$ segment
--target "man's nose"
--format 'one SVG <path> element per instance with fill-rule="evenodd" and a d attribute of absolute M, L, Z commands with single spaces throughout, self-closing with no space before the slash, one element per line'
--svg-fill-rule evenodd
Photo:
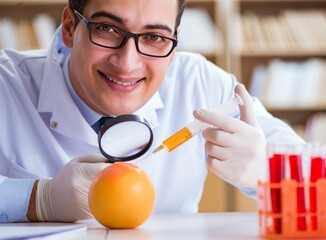
<path fill-rule="evenodd" d="M 135 39 L 133 37 L 129 37 L 121 48 L 114 50 L 114 53 L 110 55 L 109 60 L 109 62 L 124 72 L 127 73 L 131 71 L 142 67 L 143 63 L 142 60 L 142 56 L 137 50 Z"/>

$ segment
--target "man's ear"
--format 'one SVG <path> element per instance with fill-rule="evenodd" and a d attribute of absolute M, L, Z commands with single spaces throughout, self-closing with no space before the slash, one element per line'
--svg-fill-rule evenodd
<path fill-rule="evenodd" d="M 73 12 L 71 8 L 67 6 L 66 6 L 63 11 L 62 18 L 62 38 L 64 43 L 68 48 L 72 48 L 73 44 L 73 40 L 75 28 L 75 17 Z"/>
<path fill-rule="evenodd" d="M 180 32 L 180 27 L 178 26 L 176 30 L 176 36 L 179 36 Z"/>
<path fill-rule="evenodd" d="M 171 63 L 173 61 L 175 52 L 176 52 L 176 47 L 171 54 L 170 57 L 169 63 Z M 176 30 L 176 36 L 179 36 L 180 31 L 179 26 Z"/>

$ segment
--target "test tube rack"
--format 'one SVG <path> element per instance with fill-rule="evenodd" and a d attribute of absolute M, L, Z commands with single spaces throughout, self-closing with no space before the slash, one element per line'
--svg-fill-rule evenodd
<path fill-rule="evenodd" d="M 258 208 L 259 230 L 260 236 L 265 238 L 272 239 L 326 239 L 326 178 L 322 178 L 313 183 L 305 180 L 303 183 L 298 183 L 297 181 L 289 179 L 283 180 L 279 183 L 273 183 L 258 181 Z M 306 195 L 307 203 L 309 207 L 309 190 L 314 189 L 316 196 L 316 212 L 312 211 L 307 207 L 305 213 L 298 213 L 298 197 L 297 193 L 299 188 L 303 188 Z M 280 207 L 281 211 L 278 213 L 272 210 L 271 197 L 271 191 L 279 191 L 281 196 Z M 305 225 L 303 228 L 298 226 L 300 219 Z M 277 223 L 281 226 L 278 230 L 275 228 Z"/>

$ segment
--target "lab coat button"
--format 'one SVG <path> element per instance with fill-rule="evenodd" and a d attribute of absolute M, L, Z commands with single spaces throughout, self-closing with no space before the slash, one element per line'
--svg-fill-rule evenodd
<path fill-rule="evenodd" d="M 52 122 L 51 123 L 51 127 L 52 129 L 56 129 L 58 126 L 58 122 L 54 121 Z"/>
<path fill-rule="evenodd" d="M 3 223 L 8 221 L 8 216 L 6 212 L 2 212 L 0 215 L 0 222 Z"/>

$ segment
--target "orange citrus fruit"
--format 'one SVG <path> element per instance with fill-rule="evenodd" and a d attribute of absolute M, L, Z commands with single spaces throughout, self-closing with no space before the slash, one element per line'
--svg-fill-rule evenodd
<path fill-rule="evenodd" d="M 147 173 L 139 167 L 133 164 L 127 163 L 115 163 L 101 171 L 91 184 L 89 192 L 89 204 L 90 210 L 96 220 L 105 227 L 112 228 L 134 228 L 144 223 L 151 214 L 154 206 L 155 198 L 155 192 L 154 187 Z"/>

